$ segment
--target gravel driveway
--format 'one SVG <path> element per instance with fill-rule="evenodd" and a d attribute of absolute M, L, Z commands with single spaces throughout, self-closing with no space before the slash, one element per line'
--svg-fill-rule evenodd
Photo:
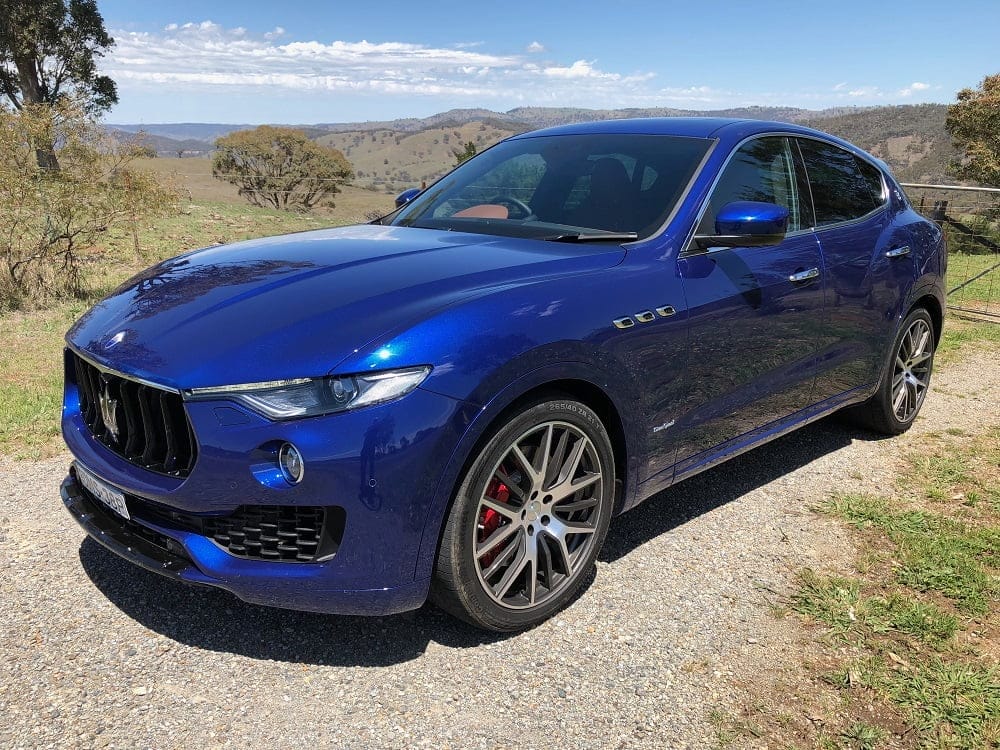
<path fill-rule="evenodd" d="M 839 564 L 852 553 L 846 535 L 837 524 L 807 510 L 835 489 L 877 489 L 891 485 L 896 458 L 923 431 L 1000 422 L 1000 379 L 985 355 L 936 374 L 935 386 L 915 429 L 900 439 L 880 440 L 827 419 L 675 487 L 614 522 L 592 582 L 570 608 L 533 631 L 509 637 L 482 634 L 429 607 L 381 620 L 327 616 L 259 608 L 217 591 L 187 587 L 135 568 L 89 540 L 63 509 L 57 493 L 69 456 L 37 463 L 0 460 L 0 591 L 6 610 L 0 624 L 0 747 L 244 747 L 700 748 L 717 744 L 710 714 L 738 704 L 740 682 L 794 659 L 792 623 L 773 619 L 769 604 L 789 588 L 795 569 Z"/>

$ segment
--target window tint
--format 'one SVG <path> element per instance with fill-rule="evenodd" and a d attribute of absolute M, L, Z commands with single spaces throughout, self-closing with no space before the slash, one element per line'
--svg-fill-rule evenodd
<path fill-rule="evenodd" d="M 811 187 L 817 227 L 860 218 L 882 204 L 882 183 L 880 174 L 873 176 L 870 172 L 874 169 L 865 163 L 870 175 L 865 176 L 860 165 L 864 163 L 849 152 L 833 145 L 810 139 L 800 139 L 799 143 Z M 876 178 L 878 182 L 878 187 L 873 183 Z"/>
<path fill-rule="evenodd" d="M 404 207 L 392 221 L 399 225 L 526 237 L 562 236 L 571 230 L 595 230 L 636 233 L 640 239 L 657 231 L 673 210 L 712 142 L 702 138 L 624 134 L 584 134 L 576 135 L 519 137 L 504 141 L 462 164 Z"/>
<path fill-rule="evenodd" d="M 877 207 L 885 203 L 887 198 L 881 171 L 871 164 L 863 159 L 855 157 L 858 168 L 868 187 L 873 200 Z"/>
<path fill-rule="evenodd" d="M 789 208 L 789 222 L 788 231 L 795 231 L 802 228 L 804 212 L 803 197 L 795 177 L 794 161 L 790 140 L 782 137 L 766 137 L 751 141 L 741 146 L 728 163 L 714 190 L 698 230 L 698 234 L 714 235 L 716 215 L 723 206 L 734 201 L 755 201 L 772 203 Z"/>
<path fill-rule="evenodd" d="M 434 217 L 451 216 L 457 212 L 488 201 L 496 201 L 507 198 L 529 203 L 532 199 L 540 181 L 545 174 L 546 166 L 540 154 L 520 154 L 509 160 L 504 161 L 482 174 L 473 182 L 465 186 L 436 208 L 434 213 Z"/>

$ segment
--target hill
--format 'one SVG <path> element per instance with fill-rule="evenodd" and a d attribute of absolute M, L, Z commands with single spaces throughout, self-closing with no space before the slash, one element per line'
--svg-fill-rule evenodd
<path fill-rule="evenodd" d="M 299 125 L 313 139 L 341 150 L 356 168 L 356 185 L 392 193 L 437 178 L 455 163 L 453 151 L 471 140 L 480 150 L 508 136 L 533 129 L 567 123 L 635 117 L 686 116 L 738 117 L 799 123 L 843 137 L 885 160 L 903 182 L 947 182 L 947 165 L 958 156 L 944 127 L 947 105 L 925 104 L 863 108 L 843 107 L 817 111 L 786 107 L 750 107 L 705 111 L 659 108 L 603 110 L 572 108 L 522 107 L 503 112 L 480 109 L 455 109 L 423 118 L 408 118 L 385 121 Z M 141 130 L 145 139 L 162 156 L 175 156 L 183 150 L 185 157 L 210 154 L 215 138 L 251 125 L 196 123 L 108 126 L 131 134 Z"/>

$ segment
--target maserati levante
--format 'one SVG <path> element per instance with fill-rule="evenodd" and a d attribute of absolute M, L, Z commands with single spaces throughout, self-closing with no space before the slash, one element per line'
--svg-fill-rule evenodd
<path fill-rule="evenodd" d="M 66 336 L 63 433 L 74 459 L 61 491 L 65 506 L 93 539 L 138 565 L 178 580 L 225 589 L 248 602 L 329 613 L 387 614 L 419 607 L 427 600 L 483 628 L 506 631 L 530 627 L 566 605 L 586 579 L 614 517 L 687 477 L 840 409 L 882 434 L 901 433 L 912 424 L 926 395 L 942 323 L 945 250 L 940 228 L 916 213 L 883 162 L 841 140 L 800 126 L 743 120 L 669 118 L 577 124 L 517 135 L 479 154 L 425 189 L 401 194 L 397 211 L 374 223 L 255 240 L 188 252 L 139 273 L 86 313 Z"/>

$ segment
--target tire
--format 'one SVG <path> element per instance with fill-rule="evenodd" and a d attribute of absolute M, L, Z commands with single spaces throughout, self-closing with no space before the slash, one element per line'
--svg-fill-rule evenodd
<path fill-rule="evenodd" d="M 500 632 L 521 630 L 539 624 L 570 602 L 590 571 L 606 536 L 614 501 L 615 480 L 613 451 L 606 429 L 592 409 L 572 399 L 552 399 L 528 405 L 496 429 L 469 466 L 459 486 L 447 518 L 437 556 L 430 597 L 442 609 L 479 627 Z"/>
<path fill-rule="evenodd" d="M 855 421 L 879 433 L 887 435 L 897 435 L 909 429 L 918 414 L 930 385 L 935 347 L 934 323 L 925 308 L 915 308 L 905 318 L 889 350 L 882 380 L 876 393 L 866 401 L 851 409 L 850 414 Z"/>

